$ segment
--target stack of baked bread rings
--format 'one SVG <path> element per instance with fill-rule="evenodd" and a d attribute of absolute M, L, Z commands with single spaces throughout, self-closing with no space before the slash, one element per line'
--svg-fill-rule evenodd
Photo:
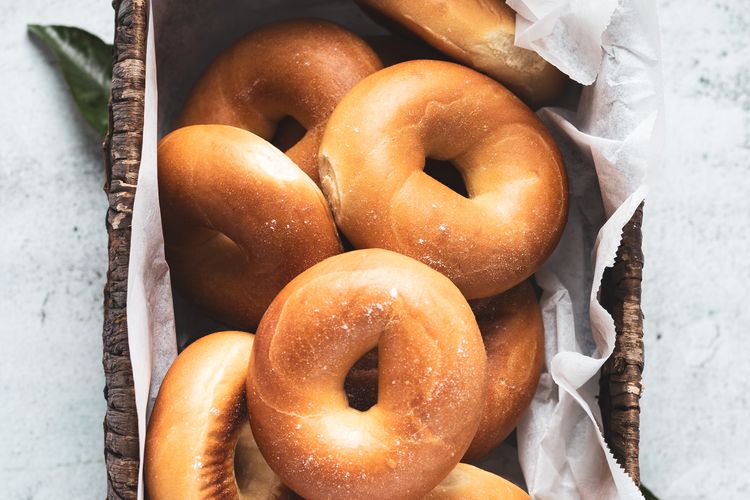
<path fill-rule="evenodd" d="M 537 55 L 513 46 L 514 14 L 504 3 L 473 0 L 420 2 L 361 0 L 360 4 L 381 22 L 414 32 L 435 49 L 420 48 L 416 42 L 375 41 L 383 55 L 350 31 L 324 20 L 302 19 L 279 22 L 254 30 L 220 55 L 205 71 L 185 103 L 176 130 L 162 139 L 158 148 L 159 189 L 167 260 L 175 286 L 206 314 L 242 331 L 217 331 L 194 342 L 180 354 L 163 380 L 147 429 L 144 471 L 146 490 L 151 500 L 227 498 L 388 499 L 522 499 L 529 495 L 505 479 L 470 465 L 498 446 L 514 429 L 534 394 L 543 363 L 544 341 L 541 313 L 530 277 L 550 255 L 562 234 L 567 212 L 567 187 L 563 163 L 552 137 L 529 107 L 555 99 L 564 78 Z M 460 175 L 441 183 L 439 172 L 454 168 Z M 411 59 L 436 49 L 437 59 Z M 384 61 L 410 59 L 383 68 Z"/>

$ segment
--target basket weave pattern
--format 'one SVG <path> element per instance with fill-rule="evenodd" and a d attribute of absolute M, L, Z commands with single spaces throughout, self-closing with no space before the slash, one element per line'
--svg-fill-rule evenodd
<path fill-rule="evenodd" d="M 132 212 L 141 154 L 144 104 L 147 0 L 115 0 L 115 34 L 109 130 L 104 144 L 107 173 L 105 188 L 109 202 L 106 223 L 109 238 L 108 271 L 104 294 L 103 361 L 107 407 L 104 423 L 104 447 L 109 499 L 136 499 L 139 458 L 139 444 L 133 378 L 129 352 L 126 310 L 128 265 L 130 250 Z"/>

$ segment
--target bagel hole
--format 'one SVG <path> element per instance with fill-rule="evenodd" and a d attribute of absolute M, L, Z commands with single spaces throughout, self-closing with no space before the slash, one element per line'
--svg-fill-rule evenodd
<path fill-rule="evenodd" d="M 377 403 L 378 395 L 378 349 L 374 348 L 361 357 L 352 367 L 348 373 L 344 384 L 344 388 L 348 401 L 350 407 L 363 412 L 368 410 Z"/>
<path fill-rule="evenodd" d="M 339 229 L 339 238 L 342 244 L 343 251 L 346 252 L 351 251 L 356 249 L 353 245 Z"/>
<path fill-rule="evenodd" d="M 270 142 L 280 150 L 285 152 L 292 147 L 303 138 L 307 131 L 297 120 L 290 116 L 287 116 L 278 122 L 275 132 Z"/>
<path fill-rule="evenodd" d="M 449 161 L 439 160 L 431 158 L 426 158 L 424 169 L 424 173 L 431 177 L 463 197 L 469 198 L 469 194 L 462 176 L 458 169 Z"/>

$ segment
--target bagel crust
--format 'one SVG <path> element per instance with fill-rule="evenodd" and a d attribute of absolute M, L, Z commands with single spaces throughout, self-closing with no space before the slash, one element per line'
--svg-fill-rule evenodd
<path fill-rule="evenodd" d="M 532 284 L 527 281 L 496 297 L 471 302 L 482 336 L 488 360 L 488 387 L 479 427 L 473 440 L 463 459 L 467 461 L 478 460 L 505 440 L 516 426 L 532 400 L 542 371 L 544 359 L 544 329 L 541 312 Z"/>
<path fill-rule="evenodd" d="M 476 467 L 460 462 L 443 481 L 433 490 L 422 499 L 425 500 L 530 500 L 529 495 L 517 486 L 501 477 Z"/>
<path fill-rule="evenodd" d="M 535 107 L 552 103 L 561 94 L 566 82 L 566 76 L 534 52 L 515 45 L 515 12 L 501 0 L 357 0 L 361 5 L 374 10 L 411 31 L 436 48 L 460 62 L 489 75 L 509 88 L 526 102 Z"/>
<path fill-rule="evenodd" d="M 514 429 L 533 398 L 543 366 L 544 354 L 544 331 L 541 313 L 532 285 L 527 281 L 499 295 L 488 299 L 480 299 L 470 302 L 479 326 L 487 355 L 487 391 L 483 406 L 479 427 L 463 460 L 471 462 L 478 460 L 501 443 Z M 351 406 L 358 409 L 369 408 L 378 401 L 378 364 L 377 351 L 370 351 L 361 358 L 348 373 L 345 386 Z"/>
<path fill-rule="evenodd" d="M 361 81 L 341 102 L 328 122 L 319 156 L 322 186 L 340 229 L 356 248 L 385 248 L 416 258 L 451 278 L 468 299 L 489 297 L 505 291 L 529 277 L 550 255 L 562 234 L 567 215 L 567 186 L 563 163 L 555 143 L 543 124 L 524 104 L 498 83 L 479 73 L 453 63 L 425 60 L 405 62 L 382 70 Z M 469 197 L 462 196 L 424 173 L 425 157 L 452 162 L 463 177 Z"/>
<path fill-rule="evenodd" d="M 382 67 L 378 58 L 365 42 L 349 31 L 330 22 L 316 19 L 296 19 L 273 23 L 251 32 L 220 55 L 208 68 L 193 89 L 178 120 L 179 126 L 202 124 L 224 124 L 246 129 L 270 141 L 279 123 L 284 117 L 291 116 L 307 130 L 304 137 L 285 152 L 305 173 L 318 183 L 317 154 L 325 123 L 339 101 L 358 81 Z"/>
<path fill-rule="evenodd" d="M 179 499 L 192 500 L 256 498 L 287 499 L 287 491 L 264 462 L 252 440 L 252 433 L 243 432 L 243 428 L 249 429 L 245 407 L 245 384 L 248 363 L 253 343 L 253 335 L 243 332 L 227 331 L 212 334 L 193 343 L 180 355 L 170 368 L 161 386 L 149 423 L 146 439 L 144 474 L 146 490 L 151 500 Z M 235 478 L 235 459 L 253 467 L 243 469 Z M 244 437 L 237 447 L 241 433 Z M 235 458 L 235 447 L 239 454 Z"/>
<path fill-rule="evenodd" d="M 478 424 L 485 387 L 486 358 L 474 316 L 458 289 L 445 277 L 412 259 L 389 251 L 374 249 L 346 253 L 323 261 L 294 279 L 275 299 L 259 326 L 248 375 L 248 405 L 255 441 L 269 465 L 289 487 L 307 499 L 420 498 L 437 485 L 456 465 L 471 441 Z M 349 407 L 343 385 L 348 371 L 361 356 L 377 346 L 379 351 L 379 392 L 377 404 L 364 413 Z"/>
<path fill-rule="evenodd" d="M 245 130 L 222 125 L 200 125 L 179 129 L 162 139 L 158 148 L 159 192 L 167 260 L 173 280 L 185 294 L 216 318 L 240 328 L 253 329 L 277 293 L 295 276 L 312 265 L 341 251 L 341 245 L 326 201 L 317 186 L 288 158 L 269 143 Z"/>

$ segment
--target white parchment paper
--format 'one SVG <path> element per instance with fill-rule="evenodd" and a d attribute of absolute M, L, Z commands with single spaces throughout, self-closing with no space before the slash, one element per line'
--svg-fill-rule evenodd
<path fill-rule="evenodd" d="M 642 499 L 635 485 L 615 462 L 600 433 L 601 419 L 597 402 L 599 369 L 614 348 L 614 321 L 596 300 L 604 268 L 612 265 L 623 227 L 646 194 L 646 172 L 659 156 L 661 95 L 658 31 L 655 3 L 648 0 L 507 0 L 518 15 L 516 44 L 536 51 L 584 87 L 576 110 L 548 108 L 538 112 L 557 138 L 567 165 L 570 188 L 570 216 L 563 238 L 553 256 L 535 276 L 543 290 L 542 303 L 546 335 L 546 368 L 532 404 L 517 431 L 517 449 L 505 444 L 483 464 L 524 483 L 534 499 Z M 350 1 L 282 0 L 205 2 L 182 0 L 153 0 L 147 59 L 143 154 L 133 216 L 128 295 L 129 342 L 134 375 L 142 457 L 148 411 L 168 366 L 176 355 L 178 344 L 221 327 L 172 295 L 163 249 L 156 172 L 156 143 L 169 130 L 190 88 L 207 64 L 225 47 L 253 28 L 277 19 L 304 16 L 324 17 L 335 21 L 365 36 L 383 33 Z M 138 498 L 144 498 L 141 480 Z"/>
<path fill-rule="evenodd" d="M 646 171 L 658 158 L 661 146 L 660 112 L 662 106 L 657 15 L 654 3 L 648 0 L 590 1 L 510 0 L 517 13 L 517 43 L 537 51 L 576 81 L 593 84 L 584 88 L 576 111 L 545 109 L 539 114 L 554 130 L 565 156 L 571 189 L 571 206 L 568 227 L 554 255 L 537 275 L 537 281 L 544 290 L 542 302 L 547 338 L 546 370 L 531 407 L 518 429 L 519 456 L 529 492 L 537 499 L 584 498 L 643 498 L 632 482 L 613 459 L 599 430 L 602 424 L 597 402 L 599 370 L 614 348 L 615 332 L 613 320 L 596 299 L 604 268 L 613 264 L 623 227 L 646 194 Z M 597 187 L 601 203 L 596 204 Z"/>

